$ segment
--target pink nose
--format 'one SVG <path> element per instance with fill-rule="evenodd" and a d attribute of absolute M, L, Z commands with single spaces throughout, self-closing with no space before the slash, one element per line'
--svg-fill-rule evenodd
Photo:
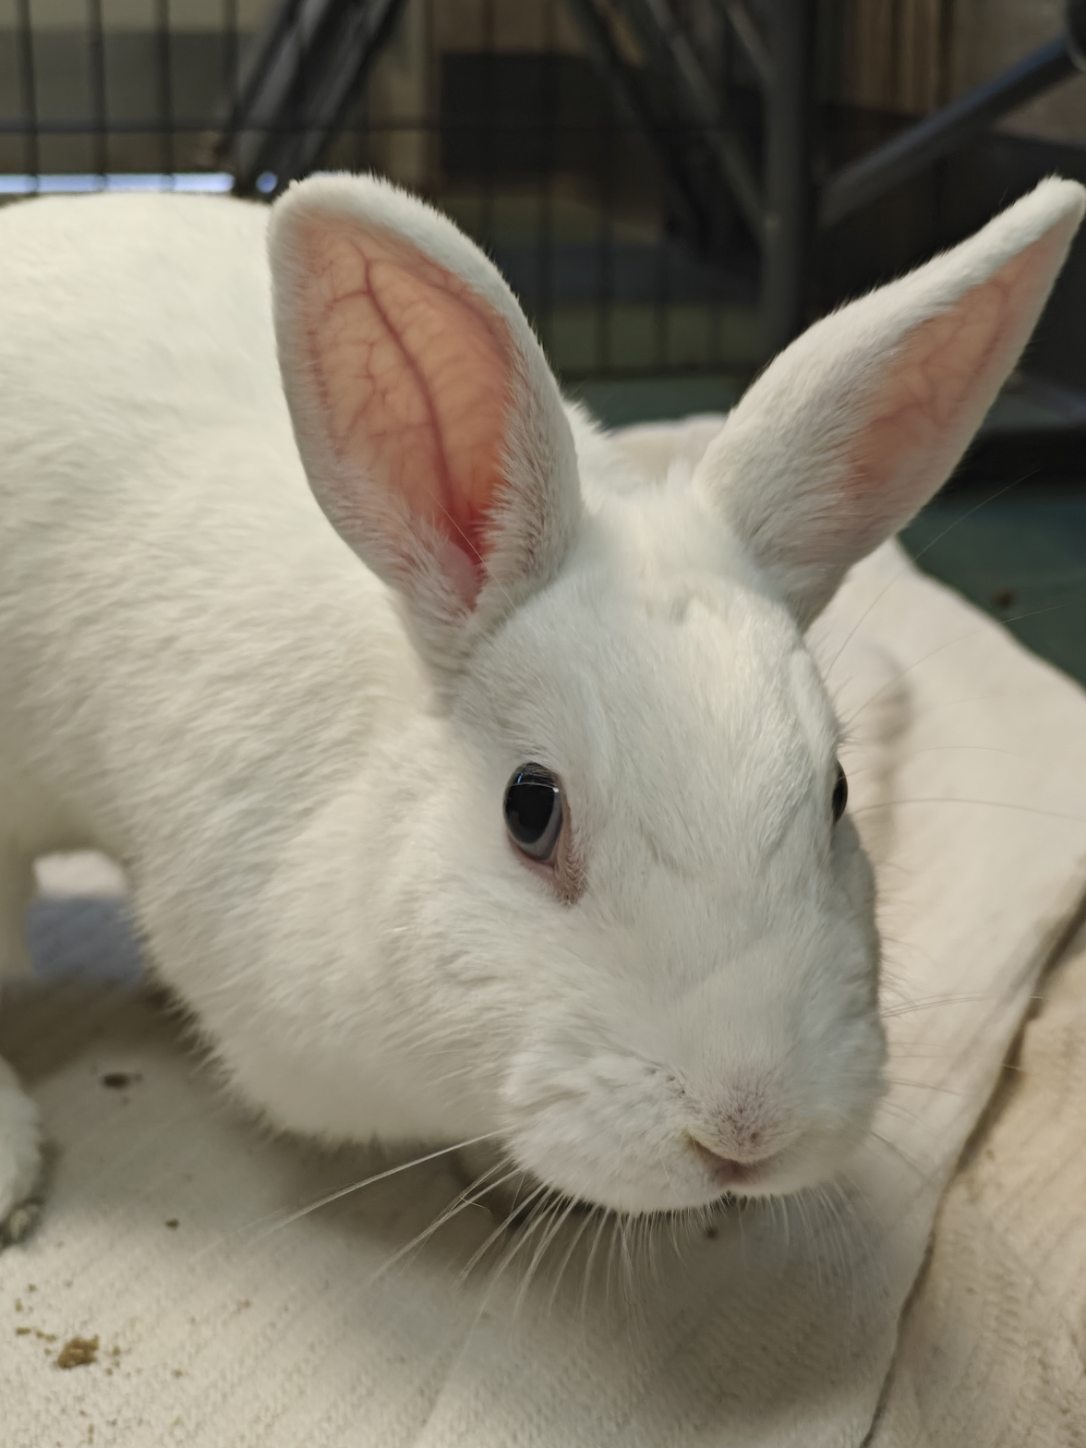
<path fill-rule="evenodd" d="M 756 1144 L 749 1135 L 744 1143 L 750 1150 L 749 1156 L 744 1153 L 744 1159 L 722 1155 L 718 1150 L 709 1147 L 695 1137 L 690 1136 L 691 1144 L 704 1164 L 710 1168 L 715 1178 L 724 1186 L 738 1185 L 753 1179 L 758 1175 L 759 1171 L 772 1157 L 772 1153 L 768 1152 L 760 1155 L 755 1148 Z M 760 1139 L 760 1132 L 750 1134 Z"/>

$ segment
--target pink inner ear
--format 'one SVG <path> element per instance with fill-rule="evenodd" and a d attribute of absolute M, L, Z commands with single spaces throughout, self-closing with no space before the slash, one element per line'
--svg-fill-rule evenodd
<path fill-rule="evenodd" d="M 487 546 L 487 522 L 505 484 L 503 465 L 510 396 L 511 347 L 504 323 L 466 284 L 396 235 L 348 221 L 332 225 L 316 218 L 302 236 L 303 263 L 312 284 L 303 321 L 303 342 L 315 382 L 326 440 L 342 467 L 336 470 L 340 479 L 352 477 L 406 506 L 412 530 L 390 542 L 405 561 L 418 553 L 414 524 L 428 523 L 456 552 L 442 561 L 462 593 L 472 597 L 480 588 Z M 350 514 L 351 498 L 332 500 Z"/>
<path fill-rule="evenodd" d="M 863 522 L 868 522 L 873 542 L 885 532 L 887 514 L 898 512 L 907 518 L 941 480 L 932 475 L 949 473 L 974 433 L 1031 327 L 1038 295 L 1050 283 L 1051 269 L 1043 254 L 1061 243 L 1047 235 L 1022 251 L 989 279 L 966 292 L 954 306 L 909 333 L 874 401 L 875 413 L 855 439 L 844 490 Z"/>

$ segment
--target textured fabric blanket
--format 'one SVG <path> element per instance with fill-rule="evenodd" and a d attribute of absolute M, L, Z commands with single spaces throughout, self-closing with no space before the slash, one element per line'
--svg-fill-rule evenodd
<path fill-rule="evenodd" d="M 460 1211 L 426 1235 L 462 1186 L 446 1157 L 391 1172 L 411 1159 L 318 1151 L 270 1137 L 220 1096 L 178 1018 L 142 981 L 115 880 L 96 860 L 57 862 L 31 925 L 41 981 L 2 1003 L 0 1044 L 41 1102 L 55 1147 L 44 1213 L 36 1233 L 0 1254 L 0 1443 L 6 1448 L 74 1445 L 300 1448 L 512 1448 L 849 1445 L 897 1445 L 1082 1442 L 1081 1305 L 1074 1297 L 1086 1247 L 1067 1203 L 1082 1200 L 1083 1168 L 1066 1143 L 1067 1093 L 1083 1101 L 1086 957 L 1080 952 L 1024 1040 L 1024 1082 L 1001 1088 L 1001 1065 L 1079 908 L 1086 878 L 1086 702 L 1080 692 L 888 547 L 856 572 L 819 631 L 819 648 L 847 724 L 852 805 L 880 871 L 893 1085 L 870 1142 L 835 1189 L 793 1201 L 724 1211 L 713 1221 L 604 1232 L 593 1217 L 521 1222 L 501 1232 L 481 1206 Z M 987 1108 L 944 1209 L 929 1270 L 919 1286 L 942 1194 Z M 301 1208 L 378 1172 L 382 1178 L 303 1216 Z"/>
<path fill-rule="evenodd" d="M 1086 1317 L 1083 1286 L 1086 1281 L 1086 954 L 1086 931 L 1081 932 L 1051 975 L 1010 1070 L 944 1201 L 924 1283 L 907 1317 L 887 1398 L 871 1448 L 954 1448 L 965 1443 L 983 1448 L 1080 1448 L 1086 1440 Z"/>

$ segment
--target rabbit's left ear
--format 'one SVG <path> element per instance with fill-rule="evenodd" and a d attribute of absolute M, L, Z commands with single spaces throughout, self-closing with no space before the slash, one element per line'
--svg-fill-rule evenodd
<path fill-rule="evenodd" d="M 1086 207 L 1086 191 L 1075 183 L 1051 178 L 952 251 L 815 324 L 772 363 L 733 411 L 696 470 L 695 483 L 719 507 L 805 626 L 827 603 L 849 567 L 905 524 L 945 481 L 972 438 L 1026 342 L 1040 314 Z"/>

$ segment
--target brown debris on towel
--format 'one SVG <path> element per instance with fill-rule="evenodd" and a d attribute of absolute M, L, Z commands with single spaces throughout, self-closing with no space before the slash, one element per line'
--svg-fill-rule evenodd
<path fill-rule="evenodd" d="M 65 1370 L 96 1363 L 99 1346 L 99 1336 L 89 1338 L 75 1336 L 68 1340 L 62 1347 L 55 1360 L 55 1367 Z"/>

